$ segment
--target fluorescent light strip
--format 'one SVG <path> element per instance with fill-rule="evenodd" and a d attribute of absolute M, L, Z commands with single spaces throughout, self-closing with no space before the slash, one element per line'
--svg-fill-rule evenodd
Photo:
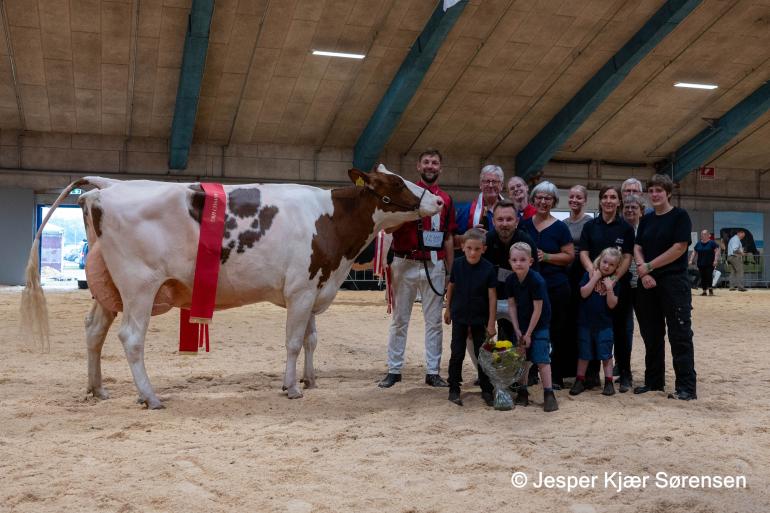
<path fill-rule="evenodd" d="M 681 82 L 674 83 L 674 87 L 685 88 L 701 89 L 712 90 L 718 88 L 718 85 L 706 84 L 689 83 Z"/>
<path fill-rule="evenodd" d="M 365 54 L 356 54 L 350 53 L 334 52 L 317 50 L 313 50 L 311 54 L 316 55 L 334 57 L 348 58 L 357 59 L 361 59 L 365 58 Z"/>

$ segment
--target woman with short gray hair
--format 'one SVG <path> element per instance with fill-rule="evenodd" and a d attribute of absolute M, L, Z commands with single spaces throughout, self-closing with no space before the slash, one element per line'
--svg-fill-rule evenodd
<path fill-rule="evenodd" d="M 540 267 L 540 273 L 546 281 L 552 313 L 550 332 L 552 348 L 551 358 L 554 389 L 561 389 L 563 385 L 563 376 L 573 371 L 574 362 L 570 362 L 564 357 L 571 352 L 567 349 L 570 339 L 568 321 L 569 317 L 570 291 L 568 268 L 575 258 L 574 245 L 570 231 L 566 224 L 551 214 L 551 209 L 558 204 L 558 188 L 550 182 L 544 181 L 534 187 L 531 194 L 531 199 L 536 211 L 535 215 L 519 224 L 521 228 L 530 235 L 537 245 L 537 257 Z"/>

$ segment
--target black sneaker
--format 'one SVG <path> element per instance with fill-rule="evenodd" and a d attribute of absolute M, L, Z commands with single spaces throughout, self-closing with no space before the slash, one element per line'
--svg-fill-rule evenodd
<path fill-rule="evenodd" d="M 583 380 L 576 380 L 569 392 L 569 395 L 575 396 L 580 394 L 586 390 Z"/>
<path fill-rule="evenodd" d="M 544 412 L 552 412 L 558 410 L 558 404 L 556 400 L 555 395 L 553 391 L 545 391 L 544 394 Z"/>
<path fill-rule="evenodd" d="M 487 406 L 492 407 L 494 406 L 494 398 L 492 393 L 488 392 L 483 392 L 482 391 L 481 396 L 483 400 Z"/>
<path fill-rule="evenodd" d="M 708 290 L 709 296 L 714 296 L 714 292 L 713 289 L 710 289 Z"/>
<path fill-rule="evenodd" d="M 613 395 L 617 392 L 615 392 L 614 383 L 611 381 L 606 381 L 602 392 L 602 395 L 609 396 Z"/>
<path fill-rule="evenodd" d="M 425 378 L 425 383 L 432 387 L 448 387 L 449 385 L 440 375 L 436 374 L 428 374 Z"/>
<path fill-rule="evenodd" d="M 619 392 L 621 393 L 625 393 L 632 388 L 632 378 L 630 377 L 625 376 L 621 376 L 619 384 Z"/>
<path fill-rule="evenodd" d="M 390 388 L 396 383 L 401 381 L 401 375 L 399 374 L 388 373 L 377 385 L 381 388 Z"/>
<path fill-rule="evenodd" d="M 687 401 L 694 400 L 698 399 L 696 393 L 692 393 L 685 391 L 680 391 L 682 390 L 669 394 L 668 397 L 670 399 L 675 399 Z"/>
<path fill-rule="evenodd" d="M 460 390 L 452 389 L 450 389 L 448 397 L 448 400 L 459 406 L 460 406 L 464 405 L 460 397 Z"/>
<path fill-rule="evenodd" d="M 633 392 L 635 394 L 642 394 L 653 391 L 663 391 L 663 388 L 659 388 L 651 387 L 647 385 L 644 385 L 633 388 Z"/>

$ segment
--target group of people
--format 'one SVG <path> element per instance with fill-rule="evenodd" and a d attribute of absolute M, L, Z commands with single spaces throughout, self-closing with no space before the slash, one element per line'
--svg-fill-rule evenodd
<path fill-rule="evenodd" d="M 670 203 L 674 183 L 666 175 L 654 175 L 646 185 L 650 207 L 646 208 L 641 181 L 631 177 L 620 186 L 606 185 L 599 190 L 600 212 L 595 218 L 586 213 L 587 189 L 579 184 L 570 189 L 568 199 L 570 214 L 563 222 L 552 214 L 560 199 L 556 185 L 543 180 L 530 190 L 526 182 L 516 175 L 505 182 L 502 168 L 491 164 L 480 170 L 480 195 L 471 202 L 455 206 L 449 196 L 438 185 L 443 157 L 436 149 L 421 153 L 417 161 L 418 185 L 443 198 L 444 205 L 440 213 L 402 226 L 393 233 L 392 291 L 393 311 L 388 340 L 388 372 L 378 385 L 387 389 L 401 380 L 408 325 L 416 295 L 421 294 L 425 329 L 426 385 L 449 388 L 449 400 L 461 406 L 462 365 L 467 351 L 476 366 L 483 400 L 492 406 L 492 385 L 476 362 L 480 347 L 489 336 L 512 341 L 534 368 L 533 375 L 525 374 L 516 388 L 515 404 L 529 405 L 528 385 L 539 378 L 544 388 L 543 406 L 545 411 L 558 410 L 555 392 L 565 387 L 565 378 L 575 378 L 569 392 L 573 396 L 600 385 L 599 372 L 604 373 L 603 395 L 615 395 L 615 375 L 621 394 L 632 389 L 636 395 L 664 389 L 666 331 L 670 342 L 676 381 L 671 398 L 686 400 L 697 399 L 691 324 L 691 291 L 687 272 L 691 222 L 686 211 Z M 646 348 L 644 383 L 634 389 L 630 359 L 635 312 Z M 453 327 L 448 382 L 439 375 L 442 346 L 442 319 Z M 446 311 L 441 314 L 446 293 Z"/>

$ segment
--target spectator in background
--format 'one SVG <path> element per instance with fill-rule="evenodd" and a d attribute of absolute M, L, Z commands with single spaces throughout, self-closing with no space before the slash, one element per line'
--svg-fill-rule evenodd
<path fill-rule="evenodd" d="M 719 260 L 720 250 L 715 241 L 710 239 L 710 232 L 707 230 L 702 230 L 700 234 L 700 241 L 694 247 L 689 260 L 689 264 L 692 265 L 697 261 L 697 267 L 699 271 L 701 288 L 703 289 L 701 296 L 706 296 L 707 294 L 714 295 L 712 283 L 713 281 L 713 274 Z"/>
<path fill-rule="evenodd" d="M 536 258 L 540 266 L 540 273 L 545 280 L 548 290 L 549 301 L 552 309 L 551 327 L 550 332 L 552 348 L 551 354 L 553 385 L 555 390 L 563 388 L 563 374 L 574 372 L 575 361 L 566 361 L 565 355 L 573 353 L 574 349 L 565 347 L 574 341 L 575 325 L 569 326 L 569 311 L 571 294 L 567 269 L 575 258 L 574 245 L 569 229 L 565 223 L 559 220 L 551 214 L 551 209 L 558 205 L 559 196 L 557 186 L 544 180 L 535 186 L 531 194 L 531 199 L 537 211 L 534 216 L 521 222 L 522 229 L 529 234 L 537 246 Z"/>
<path fill-rule="evenodd" d="M 743 261 L 744 253 L 742 244 L 745 234 L 745 230 L 738 230 L 736 234 L 729 240 L 727 248 L 727 261 L 731 269 L 730 278 L 730 290 L 746 291 L 744 284 L 744 265 Z"/>
<path fill-rule="evenodd" d="M 515 176 L 508 181 L 507 187 L 509 197 L 514 204 L 520 221 L 531 218 L 537 211 L 536 207 L 529 203 L 529 187 L 521 177 Z"/>

